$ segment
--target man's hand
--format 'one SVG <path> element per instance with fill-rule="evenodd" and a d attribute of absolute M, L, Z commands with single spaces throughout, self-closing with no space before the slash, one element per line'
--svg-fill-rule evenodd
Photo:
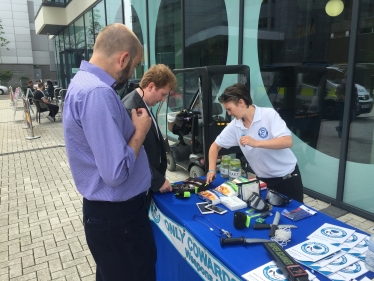
<path fill-rule="evenodd" d="M 151 118 L 148 114 L 147 110 L 144 108 L 139 108 L 138 110 L 132 109 L 131 114 L 132 112 L 132 121 L 134 125 L 135 129 L 135 131 L 140 133 L 143 135 L 145 135 L 149 130 L 151 126 L 151 122 L 152 122 Z"/>
<path fill-rule="evenodd" d="M 172 187 L 169 181 L 166 179 L 164 183 L 160 189 L 159 188 L 160 193 L 164 193 L 173 191 L 172 190 Z"/>
<path fill-rule="evenodd" d="M 252 147 L 256 147 L 256 145 L 258 141 L 254 140 L 252 137 L 248 136 L 242 136 L 239 141 L 242 146 L 243 146 L 247 145 Z"/>

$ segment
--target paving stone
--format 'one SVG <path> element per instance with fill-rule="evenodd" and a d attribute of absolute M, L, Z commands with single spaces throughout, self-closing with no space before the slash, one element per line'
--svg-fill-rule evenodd
<path fill-rule="evenodd" d="M 37 277 L 36 272 L 31 272 L 29 273 L 23 274 L 20 276 L 12 278 L 12 276 L 10 280 L 11 281 L 32 281 L 37 280 Z"/>
<path fill-rule="evenodd" d="M 38 281 L 40 280 L 41 281 L 47 281 L 52 280 L 51 277 L 49 268 L 45 268 L 47 269 L 42 269 L 37 271 L 36 274 L 37 272 L 37 277 Z"/>
<path fill-rule="evenodd" d="M 56 259 L 52 259 L 48 261 L 49 265 L 49 269 L 52 273 L 55 272 L 60 271 L 62 270 L 62 266 L 60 258 L 54 258 Z"/>
<path fill-rule="evenodd" d="M 91 268 L 88 263 L 86 259 L 84 257 L 84 262 L 80 264 L 77 265 L 78 272 L 81 278 L 82 277 L 89 276 L 93 273 Z"/>

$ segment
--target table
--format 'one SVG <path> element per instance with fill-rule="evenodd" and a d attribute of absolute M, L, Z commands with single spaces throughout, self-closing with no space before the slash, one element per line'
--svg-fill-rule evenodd
<path fill-rule="evenodd" d="M 204 224 L 193 219 L 194 214 L 202 216 L 195 203 L 202 201 L 193 193 L 189 199 L 178 199 L 171 193 L 164 194 L 154 193 L 150 211 L 150 216 L 157 246 L 158 256 L 156 267 L 157 271 L 157 280 L 189 281 L 194 280 L 207 280 L 230 281 L 243 280 L 241 276 L 246 273 L 270 261 L 271 257 L 266 251 L 262 244 L 240 245 L 221 247 L 218 237 Z M 286 249 L 307 240 L 307 236 L 322 225 L 328 223 L 356 230 L 357 232 L 365 233 L 357 229 L 322 213 L 318 212 L 314 216 L 295 222 L 281 215 L 279 224 L 295 224 L 299 227 L 292 230 L 292 239 L 284 248 Z M 252 226 L 243 230 L 234 229 L 233 222 L 234 212 L 229 210 L 224 215 L 214 214 L 204 215 L 215 225 L 231 232 L 233 237 L 258 238 L 268 239 L 269 230 L 253 230 Z M 293 210 L 302 204 L 294 200 L 284 207 L 274 207 L 272 212 L 285 210 Z M 213 189 L 226 180 L 221 178 L 219 174 L 211 185 Z M 330 280 L 316 271 L 314 274 L 321 280 Z M 271 223 L 274 216 L 266 218 L 266 223 Z M 368 272 L 366 276 L 373 279 L 374 273 Z M 211 224 L 201 217 L 197 218 L 207 224 Z M 263 199 L 266 193 L 262 190 Z M 254 224 L 254 218 L 250 224 Z M 222 208 L 227 208 L 220 204 Z"/>

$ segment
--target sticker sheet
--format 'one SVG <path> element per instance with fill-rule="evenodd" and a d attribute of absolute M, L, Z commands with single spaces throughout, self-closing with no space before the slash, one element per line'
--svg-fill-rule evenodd
<path fill-rule="evenodd" d="M 251 281 L 287 281 L 287 280 L 280 269 L 278 267 L 274 261 L 265 264 L 241 276 L 246 280 Z"/>
<path fill-rule="evenodd" d="M 321 240 L 317 239 L 310 239 L 292 247 L 286 250 L 294 259 L 305 262 L 309 262 L 313 263 L 322 259 L 330 255 L 339 251 L 339 248 L 331 244 Z"/>
<path fill-rule="evenodd" d="M 358 257 L 364 254 L 365 254 L 368 249 L 368 243 L 370 238 L 371 237 L 367 236 L 359 243 L 355 246 L 355 247 L 348 251 L 348 253 Z"/>
<path fill-rule="evenodd" d="M 322 259 L 314 263 L 306 265 L 309 267 L 314 270 L 316 270 L 318 271 L 319 269 L 324 267 L 330 263 L 334 261 L 345 254 L 347 254 L 346 253 L 342 251 L 339 251 Z"/>
<path fill-rule="evenodd" d="M 345 254 L 327 265 L 325 267 L 318 269 L 320 270 L 318 271 L 324 275 L 328 276 L 343 269 L 352 264 L 359 261 L 359 259 L 358 258 L 348 254 Z"/>
<path fill-rule="evenodd" d="M 347 252 L 353 248 L 357 245 L 365 238 L 367 238 L 367 235 L 365 234 L 363 234 L 356 232 L 352 234 L 344 243 L 340 245 L 341 250 Z"/>
<path fill-rule="evenodd" d="M 360 261 L 357 262 L 329 276 L 330 279 L 334 281 L 339 281 L 352 280 L 368 272 L 364 264 L 364 262 Z"/>
<path fill-rule="evenodd" d="M 274 261 L 265 264 L 241 276 L 246 280 L 249 281 L 287 281 L 287 280 L 280 269 L 278 267 Z M 308 279 L 318 281 L 318 280 L 315 275 L 311 274 L 307 269 L 306 271 L 308 274 Z"/>
<path fill-rule="evenodd" d="M 355 230 L 342 227 L 326 223 L 325 223 L 315 231 L 306 238 L 311 239 L 315 238 L 325 242 L 326 243 L 330 243 L 336 246 L 338 246 L 346 241 L 355 231 Z"/>

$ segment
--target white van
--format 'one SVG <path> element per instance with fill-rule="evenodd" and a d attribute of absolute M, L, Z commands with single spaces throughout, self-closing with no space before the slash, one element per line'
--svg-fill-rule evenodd
<path fill-rule="evenodd" d="M 347 69 L 335 66 L 327 67 L 326 94 L 325 99 L 325 103 L 324 114 L 326 118 L 336 118 L 336 108 L 335 104 L 337 99 L 336 90 L 339 85 L 343 79 Z M 358 84 L 355 84 L 358 92 L 359 106 L 357 111 L 357 115 L 368 113 L 370 113 L 373 107 L 373 100 L 369 93 L 369 91 L 364 87 Z"/>

